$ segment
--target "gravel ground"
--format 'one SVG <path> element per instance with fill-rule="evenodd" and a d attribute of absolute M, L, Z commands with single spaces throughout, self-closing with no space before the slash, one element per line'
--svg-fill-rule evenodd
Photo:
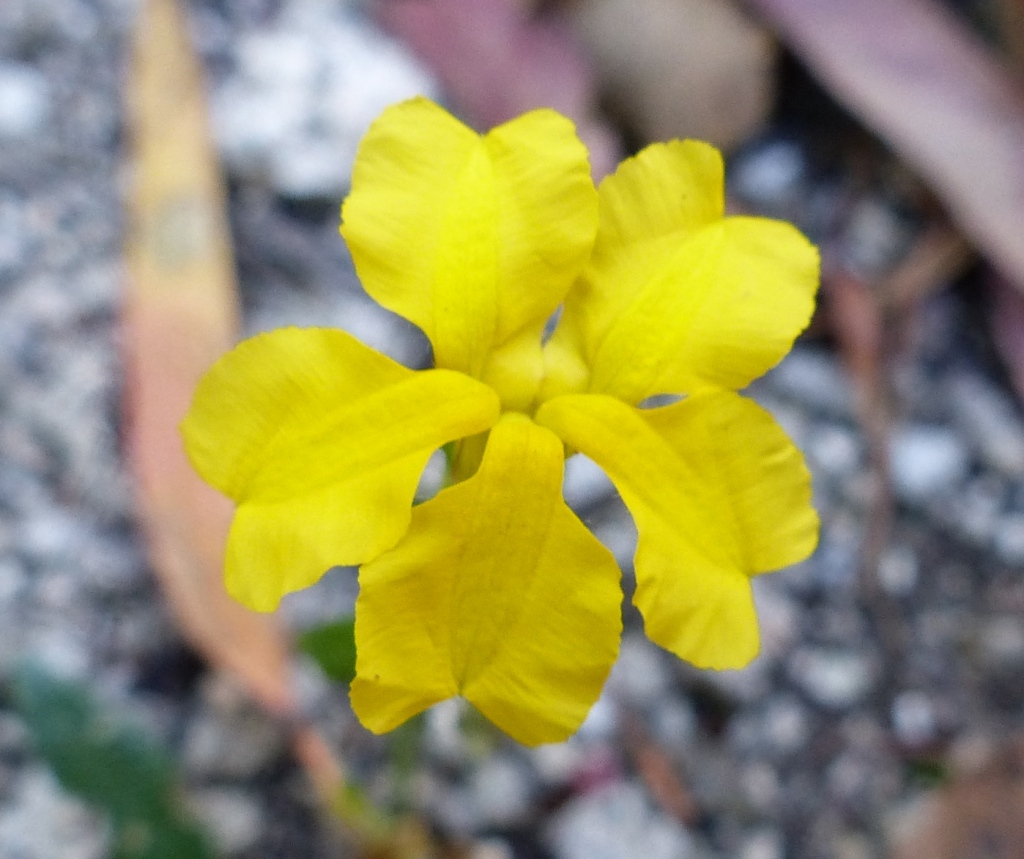
<path fill-rule="evenodd" d="M 969 302 L 951 290 L 930 301 L 921 317 L 915 361 L 898 368 L 902 413 L 891 448 L 897 514 L 879 565 L 880 596 L 870 612 L 859 595 L 857 578 L 871 495 L 867 444 L 853 413 L 851 384 L 835 354 L 822 343 L 804 342 L 752 392 L 775 413 L 808 455 L 823 523 L 821 547 L 807 563 L 755 582 L 765 638 L 763 655 L 745 672 L 694 671 L 645 642 L 637 616 L 629 613 L 620 663 L 581 733 L 566 745 L 529 750 L 514 745 L 449 701 L 394 743 L 369 736 L 355 725 L 342 690 L 332 689 L 311 664 L 298 676 L 309 711 L 373 796 L 421 810 L 439 832 L 471 844 L 471 856 L 570 859 L 799 859 L 879 857 L 892 833 L 907 825 L 928 778 L 985 754 L 1021 725 L 1024 683 L 1024 427 L 1019 410 L 979 346 Z M 86 681 L 102 703 L 167 747 L 179 764 L 188 800 L 226 857 L 311 857 L 347 855 L 316 809 L 279 727 L 251 706 L 230 680 L 208 671 L 177 635 L 145 562 L 120 449 L 118 319 L 122 282 L 121 138 L 120 91 L 133 0 L 5 0 L 0 10 L 0 859 L 90 859 L 107 855 L 110 837 L 102 818 L 63 791 L 37 755 L 4 690 L 19 659 L 29 655 L 63 676 Z M 428 358 L 423 338 L 362 294 L 335 227 L 355 142 L 382 105 L 417 91 L 437 93 L 430 76 L 343 3 L 199 0 L 190 5 L 199 43 L 215 84 L 212 98 L 220 145 L 230 170 L 232 209 L 247 331 L 292 324 L 337 324 L 412 366 Z M 738 193 L 765 209 L 793 210 L 812 234 L 829 187 L 803 182 L 803 150 L 770 132 L 750 146 L 734 166 Z M 635 536 L 624 508 L 592 464 L 571 460 L 565 494 L 628 570 Z M 355 596 L 352 571 L 337 570 L 312 594 L 289 600 L 284 615 L 298 629 L 345 609 Z M 850 246 L 860 260 L 883 256 L 902 240 L 900 221 L 876 217 Z M 422 745 L 411 761 L 402 749 L 407 740 Z"/>

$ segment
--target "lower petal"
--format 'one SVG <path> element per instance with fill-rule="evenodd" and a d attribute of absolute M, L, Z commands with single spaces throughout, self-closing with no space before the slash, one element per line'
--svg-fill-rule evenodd
<path fill-rule="evenodd" d="M 351 688 L 352 705 L 363 724 L 373 731 L 384 732 L 436 702 L 460 693 L 509 735 L 526 744 L 562 741 L 577 729 L 599 695 L 616 654 L 621 630 L 621 596 L 618 567 L 610 554 L 589 532 L 562 501 L 563 448 L 560 440 L 522 415 L 508 414 L 493 428 L 477 474 L 414 509 L 411 527 L 399 545 L 362 568 L 356 611 L 357 674 Z"/>
<path fill-rule="evenodd" d="M 758 653 L 758 633 L 748 577 L 802 560 L 816 547 L 818 518 L 810 503 L 810 477 L 800 454 L 767 412 L 746 398 L 721 390 L 705 392 L 661 409 L 636 409 L 612 397 L 596 395 L 563 396 L 549 401 L 537 413 L 538 422 L 550 428 L 568 444 L 587 454 L 606 470 L 635 519 L 639 535 L 635 564 L 637 581 L 636 601 L 652 640 L 700 667 L 741 668 Z"/>
<path fill-rule="evenodd" d="M 357 564 L 367 557 L 374 557 L 394 545 L 408 525 L 415 482 L 423 470 L 431 451 L 420 451 L 344 483 L 335 484 L 319 491 L 274 502 L 245 501 L 238 507 L 229 534 L 225 562 L 225 585 L 231 596 L 256 611 L 269 612 L 275 610 L 283 596 L 315 584 L 332 566 Z"/>

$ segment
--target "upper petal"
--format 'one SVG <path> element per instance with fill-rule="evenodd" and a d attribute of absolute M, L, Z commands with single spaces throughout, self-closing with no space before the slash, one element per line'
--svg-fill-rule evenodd
<path fill-rule="evenodd" d="M 739 389 L 778 362 L 810 319 L 818 282 L 818 254 L 812 245 L 790 224 L 761 218 L 722 217 L 722 167 L 716 151 L 705 144 L 676 142 L 648 147 L 600 186 L 600 225 L 592 260 L 566 302 L 561 325 L 546 348 L 552 381 L 546 384 L 545 397 L 580 388 L 580 380 L 568 385 L 558 377 L 583 366 L 590 371 L 586 389 L 636 403 L 652 394 L 693 392 L 707 385 Z"/>
<path fill-rule="evenodd" d="M 615 484 L 636 521 L 639 539 L 635 562 L 637 589 L 634 600 L 644 617 L 647 633 L 654 641 L 700 667 L 740 668 L 757 654 L 758 636 L 748 577 L 804 559 L 816 545 L 818 521 L 810 502 L 810 478 L 801 455 L 768 413 L 746 398 L 722 390 L 708 390 L 671 406 L 649 410 L 635 409 L 610 396 L 576 395 L 553 398 L 538 411 L 537 420 L 600 464 Z"/>
<path fill-rule="evenodd" d="M 426 460 L 435 449 L 457 438 L 488 429 L 498 418 L 499 404 L 493 390 L 463 374 L 439 370 L 416 372 L 406 369 L 339 330 L 289 328 L 248 339 L 220 359 L 201 380 L 182 428 L 187 452 L 202 477 L 240 504 L 229 539 L 226 574 L 229 591 L 257 610 L 272 610 L 283 594 L 312 583 L 331 565 L 361 563 L 395 544 L 408 525 L 413 494 Z"/>
<path fill-rule="evenodd" d="M 435 702 L 460 693 L 511 736 L 526 744 L 560 741 L 577 729 L 598 696 L 617 651 L 621 625 L 619 570 L 613 558 L 566 506 L 560 494 L 564 459 L 561 441 L 523 416 L 508 413 L 492 430 L 481 466 L 474 476 L 415 508 L 408 534 L 394 549 L 362 567 L 356 611 L 357 676 L 351 687 L 352 705 L 363 724 L 375 731 L 387 731 Z"/>
<path fill-rule="evenodd" d="M 363 140 L 354 168 L 352 190 L 344 204 L 342 230 L 364 287 L 378 302 L 422 327 L 432 342 L 437 365 L 488 380 L 490 355 L 528 328 L 534 334 L 531 355 L 510 361 L 528 378 L 508 379 L 508 366 L 500 368 L 498 386 L 505 404 L 526 405 L 532 400 L 541 371 L 540 334 L 547 318 L 561 302 L 590 252 L 597 223 L 597 202 L 585 150 L 570 121 L 550 110 L 535 110 L 480 136 L 427 99 L 417 98 L 386 109 Z"/>

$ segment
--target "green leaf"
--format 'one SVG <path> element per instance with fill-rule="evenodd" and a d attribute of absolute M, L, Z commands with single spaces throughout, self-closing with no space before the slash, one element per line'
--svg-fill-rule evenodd
<path fill-rule="evenodd" d="M 298 641 L 299 649 L 313 658 L 329 678 L 337 682 L 347 684 L 355 677 L 356 649 L 354 634 L 354 617 L 349 617 L 334 622 L 310 629 L 301 634 Z"/>
<path fill-rule="evenodd" d="M 25 664 L 17 670 L 12 687 L 14 703 L 42 757 L 46 760 L 65 789 L 110 814 L 114 835 L 113 859 L 213 859 L 214 855 L 199 829 L 187 819 L 180 805 L 174 768 L 166 754 L 139 732 L 117 722 L 97 709 L 84 686 L 59 679 L 37 665 Z"/>

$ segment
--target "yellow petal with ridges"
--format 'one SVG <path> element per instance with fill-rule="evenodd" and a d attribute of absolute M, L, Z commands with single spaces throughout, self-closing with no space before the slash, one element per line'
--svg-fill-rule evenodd
<path fill-rule="evenodd" d="M 525 408 L 533 400 L 541 373 L 540 336 L 546 320 L 562 300 L 590 254 L 597 222 L 597 196 L 590 177 L 587 153 L 569 120 L 548 109 L 529 112 L 480 136 L 428 99 L 416 98 L 387 109 L 373 125 L 361 144 L 354 168 L 351 193 L 342 207 L 342 230 L 364 287 L 378 302 L 421 327 L 433 343 L 436 366 L 462 371 L 493 384 L 508 408 Z M 518 338 L 514 359 L 502 358 L 501 349 Z"/>
<path fill-rule="evenodd" d="M 492 430 L 478 473 L 414 509 L 409 532 L 394 549 L 362 567 L 356 611 L 357 674 L 350 691 L 353 707 L 363 724 L 375 732 L 385 732 L 434 703 L 460 693 L 504 731 L 525 744 L 562 741 L 578 728 L 598 696 L 617 652 L 621 626 L 619 571 L 613 558 L 562 501 L 563 446 L 557 438 L 522 415 L 506 414 Z"/>
<path fill-rule="evenodd" d="M 562 322 L 547 347 L 548 376 L 541 399 L 574 390 L 610 394 L 634 404 L 654 394 L 693 392 L 709 385 L 738 390 L 779 361 L 811 318 L 818 281 L 818 252 L 792 225 L 763 218 L 722 217 L 722 167 L 716 151 L 705 144 L 677 141 L 648 147 L 603 182 L 599 190 L 601 221 L 591 263 L 566 300 Z M 585 390 L 579 378 L 570 383 L 568 371 L 581 366 L 590 368 Z"/>
<path fill-rule="evenodd" d="M 652 640 L 698 666 L 721 669 L 743 667 L 757 654 L 759 637 L 748 577 L 802 560 L 812 552 L 817 542 L 818 518 L 810 503 L 810 477 L 800 453 L 769 414 L 750 400 L 728 391 L 708 390 L 673 405 L 651 410 L 636 409 L 605 395 L 569 395 L 550 400 L 538 412 L 536 420 L 599 463 L 614 482 L 636 522 L 639 536 L 635 565 L 637 588 L 634 598 Z"/>
<path fill-rule="evenodd" d="M 225 577 L 230 592 L 255 610 L 272 611 L 283 594 L 309 585 L 333 565 L 362 563 L 393 546 L 408 526 L 411 503 L 421 473 L 430 454 L 445 443 L 489 428 L 499 417 L 498 397 L 486 386 L 462 374 L 441 370 L 414 372 L 377 353 L 341 330 L 288 328 L 250 338 L 222 357 L 201 380 L 182 428 L 187 452 L 200 475 L 239 504 L 228 545 Z"/>

